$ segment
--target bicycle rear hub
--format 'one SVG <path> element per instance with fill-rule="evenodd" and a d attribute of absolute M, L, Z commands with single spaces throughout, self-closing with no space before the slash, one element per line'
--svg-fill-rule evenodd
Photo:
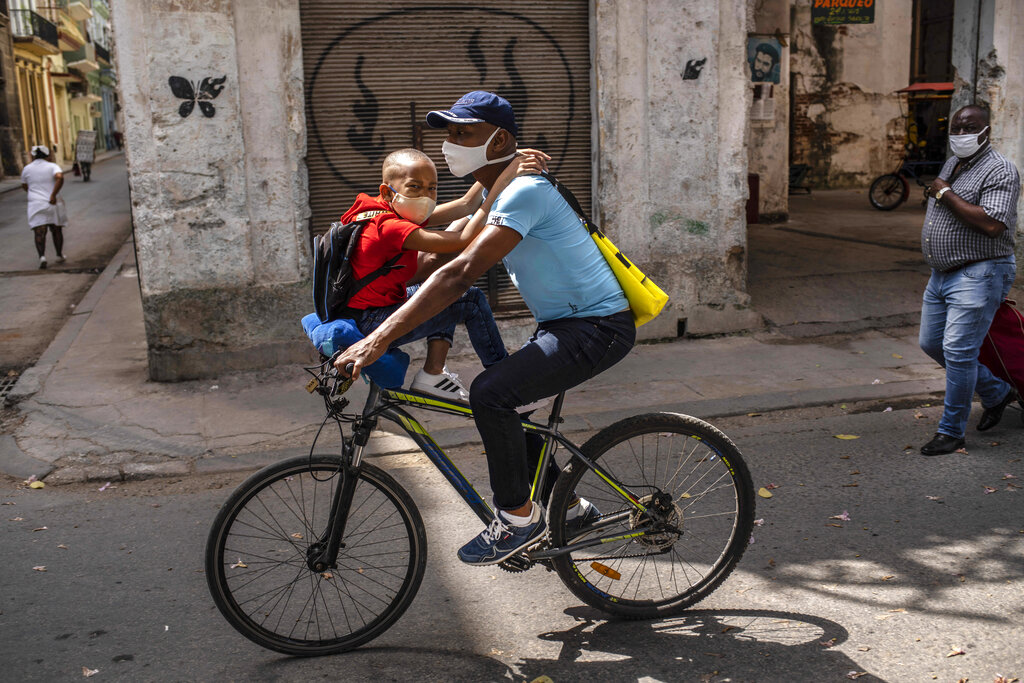
<path fill-rule="evenodd" d="M 630 513 L 630 528 L 635 529 L 645 526 L 649 529 L 646 534 L 634 540 L 639 544 L 663 551 L 671 547 L 682 534 L 683 511 L 674 501 L 670 494 L 660 491 L 640 499 L 640 502 L 647 508 L 647 512 L 634 511 Z"/>

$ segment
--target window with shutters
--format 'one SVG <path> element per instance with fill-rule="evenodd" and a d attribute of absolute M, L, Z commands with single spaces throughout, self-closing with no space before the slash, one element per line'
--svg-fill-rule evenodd
<path fill-rule="evenodd" d="M 419 147 L 436 162 L 439 177 L 438 202 L 461 196 L 473 180 L 452 177 L 440 152 L 445 131 L 427 128 L 423 118 L 428 110 L 448 108 L 463 93 L 478 89 L 499 93 L 513 104 L 520 127 L 519 146 L 540 148 L 552 155 L 551 171 L 572 189 L 586 210 L 590 211 L 591 155 L 589 0 L 535 0 L 512 3 L 487 2 L 434 4 L 403 1 L 388 3 L 346 2 L 342 11 L 334 0 L 300 0 L 308 135 L 307 159 L 311 209 L 310 236 L 324 232 L 351 204 L 358 192 L 375 194 L 380 181 L 380 164 L 389 152 L 405 147 Z M 477 284 L 486 292 L 497 315 L 521 315 L 527 311 L 500 263 Z"/>

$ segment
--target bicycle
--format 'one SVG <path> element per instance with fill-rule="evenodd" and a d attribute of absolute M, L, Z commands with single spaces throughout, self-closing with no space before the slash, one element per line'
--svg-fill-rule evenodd
<path fill-rule="evenodd" d="M 936 169 L 936 174 L 941 168 L 943 162 L 929 161 L 909 161 L 905 156 L 895 171 L 879 176 L 871 184 L 868 195 L 871 205 L 878 210 L 889 211 L 896 208 L 909 198 L 910 189 L 907 177 L 912 178 L 923 189 L 925 196 L 923 201 L 927 201 L 927 184 L 922 180 L 922 176 L 936 175 L 922 170 L 929 168 Z"/>
<path fill-rule="evenodd" d="M 344 652 L 374 639 L 396 622 L 415 597 L 426 567 L 426 535 L 423 521 L 411 496 L 385 471 L 363 460 L 364 448 L 381 418 L 399 425 L 486 525 L 494 513 L 427 431 L 404 407 L 472 417 L 470 406 L 403 390 L 383 389 L 371 382 L 362 412 L 344 413 L 349 401 L 343 395 L 351 384 L 327 360 L 307 370 L 314 376 L 306 388 L 323 396 L 327 412 L 320 429 L 332 418 L 343 435 L 340 454 L 313 454 L 319 431 L 309 454 L 273 464 L 252 475 L 232 493 L 214 520 L 206 546 L 206 577 L 215 603 L 230 625 L 259 645 L 288 655 L 313 656 Z M 705 421 L 679 414 L 653 413 L 626 418 L 598 432 L 579 448 L 557 430 L 565 392 L 555 396 L 547 423 L 532 422 L 527 412 L 520 416 L 524 428 L 545 438 L 533 481 L 531 499 L 545 505 L 550 530 L 539 542 L 498 565 L 508 572 L 523 572 L 538 564 L 556 572 L 563 583 L 582 601 L 613 616 L 637 619 L 675 615 L 704 598 L 719 586 L 739 562 L 752 532 L 755 503 L 751 477 L 739 451 L 728 437 Z M 567 510 L 582 497 L 598 508 L 588 524 L 566 519 Z M 551 486 L 547 479 L 547 465 L 559 448 L 572 455 Z M 346 436 L 343 422 L 353 426 Z"/>

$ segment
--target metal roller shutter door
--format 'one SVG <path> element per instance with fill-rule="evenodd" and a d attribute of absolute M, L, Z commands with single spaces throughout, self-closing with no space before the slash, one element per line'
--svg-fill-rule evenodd
<path fill-rule="evenodd" d="M 509 3 L 492 2 L 433 4 L 397 1 L 387 5 L 319 0 L 300 0 L 308 135 L 307 160 L 312 214 L 310 234 L 320 234 L 348 208 L 358 192 L 376 193 L 382 160 L 388 152 L 408 146 L 420 148 L 434 160 L 439 172 L 439 203 L 464 193 L 471 180 L 452 178 L 440 151 L 445 131 L 427 128 L 422 120 L 428 110 L 446 108 L 467 91 L 481 89 L 499 93 L 513 103 L 520 127 L 519 146 L 540 148 L 554 157 L 550 169 L 577 194 L 585 209 L 590 210 L 591 156 L 589 0 L 552 0 Z M 491 295 L 495 311 L 513 315 L 526 310 L 500 265 L 488 283 L 477 283 Z"/>

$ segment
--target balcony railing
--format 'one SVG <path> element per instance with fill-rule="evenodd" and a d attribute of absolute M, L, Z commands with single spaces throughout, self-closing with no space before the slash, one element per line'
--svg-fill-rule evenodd
<path fill-rule="evenodd" d="M 110 53 L 106 48 L 97 43 L 94 43 L 95 54 L 97 59 L 103 62 L 108 65 L 112 64 L 111 60 Z"/>
<path fill-rule="evenodd" d="M 11 33 L 16 38 L 36 38 L 52 46 L 55 52 L 58 48 L 58 31 L 56 26 L 34 11 L 19 9 L 10 11 L 11 25 Z"/>
<path fill-rule="evenodd" d="M 64 53 L 64 59 L 68 67 L 75 69 L 83 73 L 88 73 L 100 68 L 96 61 L 96 46 L 91 43 L 87 43 L 77 50 Z"/>

